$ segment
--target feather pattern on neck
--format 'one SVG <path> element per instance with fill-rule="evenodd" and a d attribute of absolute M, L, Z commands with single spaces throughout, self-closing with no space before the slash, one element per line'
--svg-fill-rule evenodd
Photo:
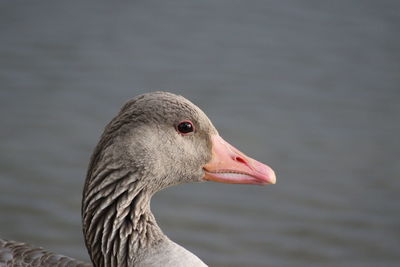
<path fill-rule="evenodd" d="M 133 173 L 120 168 L 112 168 L 108 167 L 101 171 L 97 171 L 90 184 L 87 185 L 86 196 L 83 207 L 84 211 L 83 222 L 87 246 L 90 248 L 92 261 L 98 266 L 128 266 L 135 262 L 135 255 L 139 255 L 141 250 L 157 245 L 161 241 L 165 238 L 154 217 L 150 210 L 150 203 L 151 193 L 138 177 L 138 173 Z"/>
<path fill-rule="evenodd" d="M 166 238 L 158 226 L 154 217 L 150 210 L 150 199 L 155 190 L 145 181 L 146 177 L 154 175 L 149 168 L 144 167 L 142 163 L 129 161 L 125 159 L 132 156 L 125 154 L 120 144 L 125 144 L 126 125 L 121 124 L 121 120 L 114 120 L 108 126 L 93 154 L 88 171 L 84 192 L 82 209 L 83 227 L 86 245 L 89 249 L 91 259 L 96 266 L 131 266 L 136 260 L 141 251 L 156 245 L 162 240 Z M 152 166 L 152 158 L 146 158 L 146 166 Z M 144 147 L 138 144 L 136 153 L 141 154 L 140 147 Z"/>

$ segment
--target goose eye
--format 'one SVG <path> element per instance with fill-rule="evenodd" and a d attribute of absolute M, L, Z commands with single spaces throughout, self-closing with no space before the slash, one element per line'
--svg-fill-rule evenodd
<path fill-rule="evenodd" d="M 183 121 L 179 123 L 177 127 L 177 131 L 182 134 L 188 134 L 194 131 L 194 127 L 192 123 L 193 122 L 187 121 Z"/>

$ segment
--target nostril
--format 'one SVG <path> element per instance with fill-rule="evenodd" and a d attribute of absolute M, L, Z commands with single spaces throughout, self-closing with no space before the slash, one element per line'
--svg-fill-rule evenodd
<path fill-rule="evenodd" d="M 244 161 L 246 160 L 241 157 L 237 156 L 234 158 L 234 160 L 242 163 L 245 164 L 248 162 Z"/>

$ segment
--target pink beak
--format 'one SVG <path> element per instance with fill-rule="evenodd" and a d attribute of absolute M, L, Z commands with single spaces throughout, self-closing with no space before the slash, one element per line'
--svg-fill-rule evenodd
<path fill-rule="evenodd" d="M 236 184 L 256 184 L 260 185 L 271 184 L 276 184 L 276 177 L 274 172 L 270 167 L 247 156 L 231 145 L 224 140 L 218 135 L 214 135 L 211 137 L 212 145 L 212 160 L 204 166 L 205 174 L 204 179 L 218 182 Z"/>

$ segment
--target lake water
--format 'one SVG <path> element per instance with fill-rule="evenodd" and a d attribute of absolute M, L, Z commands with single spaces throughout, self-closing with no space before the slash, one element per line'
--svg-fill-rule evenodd
<path fill-rule="evenodd" d="M 158 193 L 152 201 L 152 208 L 163 230 L 174 240 L 191 250 L 211 266 L 400 266 L 400 1 L 59 1 L 37 1 L 5 0 L 0 2 L 0 237 L 24 241 L 80 259 L 88 259 L 81 232 L 80 209 L 81 193 L 89 157 L 104 127 L 126 100 L 140 93 L 162 89 L 184 95 L 202 108 L 209 116 L 224 138 L 247 154 L 273 167 L 277 174 L 277 185 L 265 187 L 203 183 L 178 186 Z"/>

